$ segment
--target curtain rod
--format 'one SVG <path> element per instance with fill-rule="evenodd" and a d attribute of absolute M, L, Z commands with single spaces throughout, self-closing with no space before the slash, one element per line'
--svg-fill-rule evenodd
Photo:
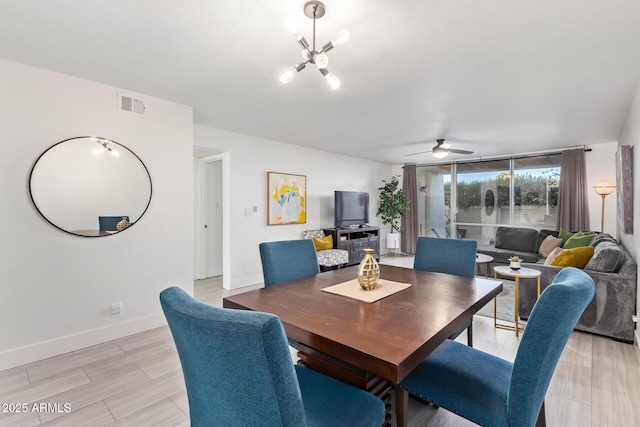
<path fill-rule="evenodd" d="M 478 162 L 486 160 L 499 160 L 514 159 L 534 157 L 546 154 L 562 154 L 563 151 L 575 149 L 583 148 L 584 152 L 590 152 L 593 150 L 585 145 L 580 146 L 574 146 L 540 151 L 508 156 L 498 156 L 480 157 L 458 161 L 426 163 L 420 164 L 415 164 L 415 166 L 430 166 L 456 163 L 458 164 Z"/>

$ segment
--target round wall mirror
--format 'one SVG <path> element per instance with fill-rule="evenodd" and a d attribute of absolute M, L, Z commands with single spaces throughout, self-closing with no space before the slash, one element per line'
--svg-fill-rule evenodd
<path fill-rule="evenodd" d="M 123 145 L 106 138 L 83 136 L 67 139 L 54 145 L 41 154 L 32 168 L 29 181 L 29 189 L 32 201 L 40 214 L 50 223 L 61 230 L 75 235 L 89 237 L 108 236 L 125 230 L 134 225 L 145 213 L 150 203 L 152 191 L 151 179 L 147 168 L 137 155 Z"/>
<path fill-rule="evenodd" d="M 487 216 L 491 216 L 493 214 L 495 205 L 495 199 L 494 192 L 490 189 L 486 191 L 485 196 L 485 212 Z"/>

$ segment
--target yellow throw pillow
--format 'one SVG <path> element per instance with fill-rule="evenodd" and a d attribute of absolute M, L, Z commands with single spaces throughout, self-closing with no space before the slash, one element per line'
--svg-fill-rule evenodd
<path fill-rule="evenodd" d="M 569 266 L 583 269 L 584 267 L 594 254 L 594 247 L 588 246 L 580 247 L 570 249 L 566 249 L 556 256 L 554 260 L 551 263 L 552 266 L 568 267 Z"/>
<path fill-rule="evenodd" d="M 332 235 L 329 235 L 324 238 L 315 238 L 314 236 L 313 241 L 317 252 L 318 251 L 330 249 L 333 249 L 333 242 Z"/>

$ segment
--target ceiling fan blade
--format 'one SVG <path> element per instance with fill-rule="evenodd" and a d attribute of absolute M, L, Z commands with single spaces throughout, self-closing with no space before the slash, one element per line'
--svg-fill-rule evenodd
<path fill-rule="evenodd" d="M 415 153 L 407 154 L 403 155 L 404 157 L 416 155 L 427 153 L 431 153 L 432 151 L 430 150 L 428 151 L 424 151 Z"/>
<path fill-rule="evenodd" d="M 464 150 L 456 149 L 448 149 L 447 151 L 451 152 L 449 153 L 462 154 L 473 154 L 473 151 Z"/>

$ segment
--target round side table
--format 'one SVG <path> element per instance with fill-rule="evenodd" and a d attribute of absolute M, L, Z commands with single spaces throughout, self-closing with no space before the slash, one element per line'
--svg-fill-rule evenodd
<path fill-rule="evenodd" d="M 480 253 L 479 252 L 476 256 L 476 276 L 479 276 L 479 266 L 480 264 L 484 264 L 485 268 L 485 278 L 488 278 L 488 273 L 489 263 L 491 263 L 494 259 L 494 258 L 488 255 Z"/>
<path fill-rule="evenodd" d="M 519 316 L 518 310 L 519 304 L 519 278 L 537 278 L 537 297 L 540 297 L 540 281 L 541 271 L 529 268 L 521 268 L 518 270 L 514 270 L 507 266 L 498 266 L 494 268 L 494 279 L 497 279 L 498 274 L 502 276 L 510 277 L 515 279 L 515 313 L 514 320 L 515 326 L 500 324 L 497 321 L 497 296 L 494 300 L 494 327 L 511 330 L 515 330 L 516 337 L 523 328 L 519 328 L 518 322 Z"/>

